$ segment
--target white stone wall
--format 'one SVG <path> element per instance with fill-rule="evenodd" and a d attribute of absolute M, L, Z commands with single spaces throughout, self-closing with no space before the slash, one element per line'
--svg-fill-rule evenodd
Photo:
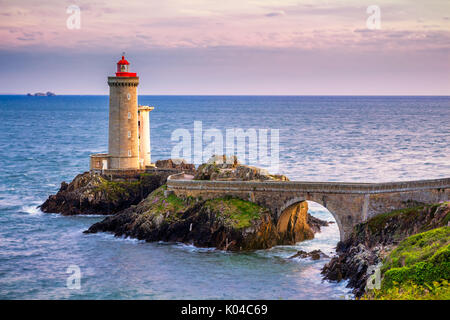
<path fill-rule="evenodd" d="M 151 166 L 151 160 L 150 137 L 150 122 L 149 115 L 150 117 L 150 112 L 153 108 L 147 107 L 139 108 L 139 120 L 140 124 L 139 129 L 139 156 L 143 170 L 147 166 Z"/>

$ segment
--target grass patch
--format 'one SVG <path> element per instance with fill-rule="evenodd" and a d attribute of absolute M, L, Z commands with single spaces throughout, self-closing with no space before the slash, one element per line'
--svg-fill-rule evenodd
<path fill-rule="evenodd" d="M 164 193 L 168 186 L 163 185 L 151 193 L 145 200 L 148 207 L 146 213 L 177 213 L 185 211 L 189 206 L 191 202 L 190 199 L 183 199 L 178 197 L 174 194 L 170 194 L 165 197 Z"/>
<path fill-rule="evenodd" d="M 367 294 L 360 299 L 365 300 L 450 300 L 450 282 L 444 280 L 440 282 L 434 282 L 430 284 L 424 285 L 418 285 L 411 281 L 400 286 L 396 286 L 386 290 L 374 290 Z"/>
<path fill-rule="evenodd" d="M 399 245 L 385 260 L 381 271 L 384 275 L 383 286 L 387 288 L 393 287 L 394 282 L 400 284 L 411 281 L 419 285 L 424 285 L 443 280 L 450 280 L 450 227 L 442 227 L 411 236 L 402 241 Z"/>
<path fill-rule="evenodd" d="M 364 299 L 450 299 L 450 288 L 449 284 L 450 276 L 450 227 L 445 226 L 410 236 L 402 241 L 383 261 L 383 266 L 381 270 L 383 277 L 380 290 L 373 290 L 364 296 Z"/>
<path fill-rule="evenodd" d="M 435 254 L 446 248 L 450 242 L 450 227 L 442 227 L 414 235 L 407 238 L 399 244 L 397 248 L 390 254 L 385 263 L 385 268 L 389 269 L 392 268 L 397 268 L 406 266 L 410 266 L 416 263 L 428 260 Z"/>
<path fill-rule="evenodd" d="M 218 198 L 206 201 L 205 206 L 214 211 L 220 216 L 225 218 L 229 220 L 233 227 L 238 229 L 247 227 L 251 226 L 252 221 L 259 218 L 261 213 L 264 209 L 264 208 L 252 202 L 236 198 L 224 197 L 226 198 Z"/>

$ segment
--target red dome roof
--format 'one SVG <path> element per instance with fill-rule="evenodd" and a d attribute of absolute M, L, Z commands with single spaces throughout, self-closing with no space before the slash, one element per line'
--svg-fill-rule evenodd
<path fill-rule="evenodd" d="M 129 65 L 129 62 L 126 60 L 125 59 L 123 55 L 122 58 L 117 64 L 120 65 Z"/>
<path fill-rule="evenodd" d="M 137 77 L 137 74 L 135 73 L 128 72 L 129 70 L 129 64 L 130 64 L 126 59 L 125 61 L 124 55 L 122 55 L 122 59 L 117 63 L 117 68 L 116 77 Z"/>

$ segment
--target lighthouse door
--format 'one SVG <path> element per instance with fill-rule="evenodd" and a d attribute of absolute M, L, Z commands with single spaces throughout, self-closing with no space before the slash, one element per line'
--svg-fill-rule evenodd
<path fill-rule="evenodd" d="M 102 170 L 107 170 L 108 168 L 108 161 L 107 159 L 103 159 L 102 162 Z"/>

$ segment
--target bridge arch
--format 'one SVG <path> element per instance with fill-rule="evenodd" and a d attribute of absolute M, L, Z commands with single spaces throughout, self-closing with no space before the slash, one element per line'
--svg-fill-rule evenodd
<path fill-rule="evenodd" d="M 277 213 L 277 221 L 278 219 L 279 221 L 283 214 L 286 210 L 294 205 L 305 201 L 309 201 L 314 202 L 319 204 L 328 210 L 331 214 L 335 220 L 339 230 L 340 238 L 341 241 L 345 239 L 345 234 L 344 229 L 342 225 L 342 223 L 338 214 L 329 208 L 327 207 L 326 202 L 322 201 L 319 199 L 308 199 L 305 197 L 297 196 L 288 199 L 284 203 L 279 209 Z"/>

